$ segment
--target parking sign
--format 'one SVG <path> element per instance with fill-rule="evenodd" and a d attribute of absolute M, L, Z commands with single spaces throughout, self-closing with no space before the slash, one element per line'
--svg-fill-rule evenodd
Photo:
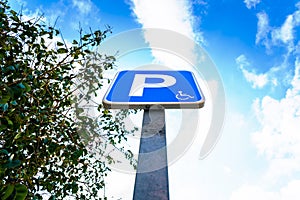
<path fill-rule="evenodd" d="M 204 106 L 205 99 L 193 73 L 189 71 L 157 70 L 152 70 L 148 71 L 144 70 L 127 70 L 118 72 L 103 99 L 104 108 L 114 108 L 118 109 L 125 108 L 148 108 L 154 105 L 158 105 L 167 108 L 200 108 Z"/>

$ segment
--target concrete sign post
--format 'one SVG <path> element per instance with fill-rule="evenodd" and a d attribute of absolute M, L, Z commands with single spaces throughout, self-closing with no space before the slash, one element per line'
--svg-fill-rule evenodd
<path fill-rule="evenodd" d="M 167 161 L 166 134 L 165 125 L 165 113 L 164 109 L 169 109 L 200 108 L 204 106 L 205 99 L 197 82 L 193 73 L 188 71 L 156 70 L 133 70 L 131 71 L 122 71 L 117 74 L 104 97 L 103 102 L 104 107 L 110 109 L 122 109 L 139 108 L 144 109 L 144 114 L 140 144 L 138 163 L 135 184 L 133 200 L 169 200 L 168 170 Z M 163 166 L 159 168 L 152 166 Z"/>
<path fill-rule="evenodd" d="M 165 113 L 163 109 L 159 109 L 149 110 L 145 109 L 144 111 L 143 124 L 140 142 L 139 156 L 138 161 L 137 173 L 135 181 L 135 186 L 133 198 L 135 200 L 140 200 L 144 199 L 148 200 L 152 199 L 161 200 L 165 200 L 169 199 L 168 173 L 167 160 L 166 142 L 165 119 Z M 153 171 L 150 169 L 156 168 L 155 166 L 164 166 L 161 168 Z M 150 154 L 155 151 L 159 151 L 154 155 L 156 156 Z M 159 123 L 163 123 L 163 126 L 159 125 Z"/>

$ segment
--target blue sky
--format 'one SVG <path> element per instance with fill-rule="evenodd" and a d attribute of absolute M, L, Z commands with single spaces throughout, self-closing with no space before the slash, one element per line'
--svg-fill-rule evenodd
<path fill-rule="evenodd" d="M 248 199 L 274 200 L 281 199 L 286 200 L 297 199 L 300 195 L 300 136 L 299 132 L 300 116 L 300 1 L 296 0 L 283 1 L 279 0 L 126 0 L 62 0 L 56 1 L 30 0 L 10 0 L 10 4 L 17 10 L 23 4 L 23 11 L 25 15 L 31 16 L 37 13 L 44 13 L 46 20 L 53 24 L 58 17 L 57 25 L 67 40 L 78 37 L 78 30 L 79 22 L 84 29 L 105 29 L 106 24 L 114 28 L 111 37 L 125 31 L 138 28 L 161 28 L 175 31 L 192 39 L 200 45 L 208 54 L 215 65 L 222 79 L 226 97 L 226 118 L 222 132 L 222 136 L 211 154 L 203 160 L 198 159 L 202 136 L 197 137 L 187 152 L 176 162 L 169 167 L 170 174 L 170 193 L 171 199 L 227 199 L 231 200 Z M 135 175 L 117 172 L 113 172 L 108 183 L 107 193 L 110 199 L 131 199 Z M 152 51 L 151 58 L 147 57 L 151 52 L 150 50 L 139 56 L 139 63 L 134 58 L 134 54 L 119 62 L 125 66 L 132 64 L 148 63 L 150 59 L 162 59 L 165 55 L 160 55 Z M 210 111 L 203 110 L 203 116 Z M 175 126 L 170 123 L 170 131 Z"/>

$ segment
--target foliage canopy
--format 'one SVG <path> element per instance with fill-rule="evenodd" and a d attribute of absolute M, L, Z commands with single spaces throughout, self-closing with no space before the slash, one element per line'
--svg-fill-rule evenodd
<path fill-rule="evenodd" d="M 100 199 L 98 192 L 104 187 L 104 178 L 109 170 L 106 160 L 112 162 L 113 160 L 103 149 L 108 144 L 116 144 L 126 138 L 127 131 L 122 120 L 129 113 L 124 111 L 115 116 L 100 106 L 94 109 L 98 111 L 100 116 L 96 119 L 85 112 L 82 103 L 87 104 L 95 97 L 105 81 L 102 74 L 103 70 L 110 69 L 114 66 L 115 57 L 102 55 L 90 49 L 99 45 L 110 31 L 110 29 L 103 31 L 98 30 L 87 34 L 80 33 L 80 39 L 67 43 L 60 36 L 59 30 L 52 26 L 48 26 L 42 21 L 42 17 L 24 20 L 21 12 L 17 13 L 9 7 L 7 1 L 1 2 L 0 1 L 0 199 L 41 199 L 44 192 L 52 199 L 62 199 L 68 196 L 72 196 L 77 199 Z M 89 150 L 88 146 L 98 147 L 97 153 L 101 158 L 95 157 L 96 153 Z M 124 153 L 128 159 L 132 159 L 132 155 L 130 151 Z M 97 137 L 101 139 L 92 140 Z"/>

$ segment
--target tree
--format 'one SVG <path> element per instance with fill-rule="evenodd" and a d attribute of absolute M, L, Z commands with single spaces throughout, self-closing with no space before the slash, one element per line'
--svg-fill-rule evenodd
<path fill-rule="evenodd" d="M 54 26 L 46 26 L 41 17 L 24 20 L 21 12 L 17 13 L 9 7 L 7 1 L 1 2 L 0 2 L 0 157 L 0 199 L 41 199 L 43 192 L 49 195 L 49 199 L 62 199 L 68 196 L 72 196 L 77 199 L 102 199 L 97 194 L 105 186 L 104 179 L 109 169 L 106 161 L 112 162 L 113 160 L 104 150 L 107 144 L 115 145 L 126 139 L 126 135 L 130 132 L 126 130 L 122 119 L 127 116 L 129 112 L 123 111 L 114 116 L 110 111 L 104 109 L 99 104 L 95 110 L 100 113 L 98 119 L 88 115 L 81 105 L 90 103 L 107 80 L 103 78 L 103 70 L 111 69 L 114 65 L 115 57 L 107 55 L 103 55 L 91 50 L 99 45 L 110 31 L 110 27 L 104 31 L 99 30 L 86 34 L 81 30 L 79 40 L 73 40 L 71 44 L 60 38 L 60 32 Z M 132 159 L 132 152 L 124 152 L 127 159 Z M 89 150 L 91 145 L 99 151 L 95 152 Z"/>

